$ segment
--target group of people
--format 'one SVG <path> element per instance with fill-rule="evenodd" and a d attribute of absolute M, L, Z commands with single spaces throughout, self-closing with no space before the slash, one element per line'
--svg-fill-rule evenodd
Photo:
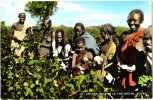
<path fill-rule="evenodd" d="M 138 86 L 138 77 L 144 74 L 151 75 L 152 73 L 152 27 L 151 25 L 146 29 L 140 27 L 140 26 L 144 20 L 144 16 L 143 12 L 139 9 L 133 9 L 129 14 L 127 18 L 127 22 L 129 26 L 130 30 L 126 31 L 122 33 L 119 39 L 119 45 L 116 45 L 112 38 L 116 34 L 114 25 L 109 24 L 105 24 L 100 26 L 100 33 L 104 41 L 98 46 L 94 37 L 89 33 L 85 30 L 85 26 L 79 22 L 75 24 L 74 29 L 74 35 L 73 42 L 70 42 L 65 33 L 63 29 L 58 29 L 55 31 L 51 28 L 52 24 L 51 20 L 48 18 L 44 19 L 44 21 L 41 25 L 44 30 L 43 37 L 40 46 L 39 52 L 40 56 L 46 56 L 52 59 L 57 58 L 63 59 L 61 66 L 64 66 L 64 70 L 68 69 L 72 69 L 72 75 L 75 77 L 89 72 L 91 67 L 90 66 L 94 69 L 95 73 L 93 77 L 95 81 L 102 79 L 106 79 L 109 84 L 119 84 L 115 82 L 119 82 L 120 86 L 124 89 Z M 27 35 L 32 33 L 32 27 L 30 27 L 24 23 L 26 17 L 26 13 L 19 13 L 19 21 L 12 25 L 12 29 L 11 36 L 12 40 L 11 45 L 11 49 L 14 55 L 18 57 L 22 56 L 22 52 L 24 51 L 25 47 L 19 44 L 25 41 L 25 38 Z"/>

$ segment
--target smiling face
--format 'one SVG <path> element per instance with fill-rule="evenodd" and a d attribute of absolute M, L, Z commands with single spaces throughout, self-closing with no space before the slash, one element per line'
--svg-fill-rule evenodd
<path fill-rule="evenodd" d="M 140 15 L 136 13 L 134 13 L 133 16 L 131 15 L 128 16 L 127 22 L 129 26 L 129 28 L 130 28 L 132 32 L 136 32 L 139 28 L 141 23 L 140 20 Z"/>
<path fill-rule="evenodd" d="M 20 13 L 19 16 L 19 22 L 22 24 L 24 24 L 26 17 L 25 13 Z"/>
<path fill-rule="evenodd" d="M 74 30 L 75 33 L 77 37 L 81 36 L 83 33 L 83 31 L 81 27 L 80 26 L 76 26 Z"/>
<path fill-rule="evenodd" d="M 63 38 L 62 39 L 62 35 L 61 32 L 58 32 L 56 38 L 58 43 L 61 43 Z"/>

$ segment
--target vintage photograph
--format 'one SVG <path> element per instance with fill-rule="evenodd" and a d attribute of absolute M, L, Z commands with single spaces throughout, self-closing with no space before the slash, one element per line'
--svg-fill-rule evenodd
<path fill-rule="evenodd" d="M 13 0 L 8 1 L 6 0 L 0 0 L 0 21 L 1 43 L 1 99 L 152 99 L 153 92 L 152 86 L 153 82 L 152 73 L 152 38 L 153 30 L 152 21 L 153 15 L 152 11 L 153 7 L 153 0 L 100 0 L 96 1 L 92 0 L 57 0 L 55 1 L 51 0 L 47 1 Z"/>

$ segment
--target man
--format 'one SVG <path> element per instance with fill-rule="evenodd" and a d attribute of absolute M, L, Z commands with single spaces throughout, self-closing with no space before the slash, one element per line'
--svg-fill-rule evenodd
<path fill-rule="evenodd" d="M 96 41 L 93 36 L 91 36 L 86 30 L 85 32 L 85 28 L 83 24 L 79 22 L 75 24 L 74 28 L 75 36 L 74 34 L 74 39 L 76 39 L 76 38 L 81 36 L 82 37 L 86 40 L 85 41 L 86 48 L 94 52 L 91 53 L 94 55 L 98 55 L 99 53 L 99 48 L 96 43 Z"/>
<path fill-rule="evenodd" d="M 137 85 L 138 77 L 143 74 L 145 60 L 144 47 L 143 43 L 144 29 L 140 27 L 140 26 L 144 19 L 144 15 L 142 11 L 139 9 L 135 9 L 131 11 L 128 16 L 127 21 L 128 24 L 130 29 L 129 31 L 126 31 L 121 34 L 119 47 L 118 54 L 117 58 L 119 62 L 118 65 L 119 69 L 121 69 L 122 76 L 121 74 L 120 78 L 121 76 L 121 86 L 125 89 L 129 87 L 136 87 Z"/>
<path fill-rule="evenodd" d="M 15 56 L 20 57 L 22 56 L 22 52 L 24 51 L 25 47 L 20 43 L 25 42 L 28 40 L 24 40 L 27 35 L 32 33 L 31 29 L 32 31 L 32 29 L 29 25 L 25 23 L 26 18 L 26 14 L 22 12 L 23 13 L 19 13 L 18 17 L 19 19 L 20 20 L 12 25 L 12 30 L 10 36 L 12 40 L 11 43 L 11 50 Z"/>

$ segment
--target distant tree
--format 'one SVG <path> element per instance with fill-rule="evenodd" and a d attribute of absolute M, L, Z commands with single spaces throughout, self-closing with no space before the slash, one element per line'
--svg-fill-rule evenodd
<path fill-rule="evenodd" d="M 121 26 L 117 26 L 115 27 L 116 31 L 115 29 L 116 33 L 116 35 L 119 36 L 125 31 L 130 30 L 128 29 L 130 28 Z"/>
<path fill-rule="evenodd" d="M 37 22 L 39 22 L 48 17 L 54 15 L 57 10 L 57 1 L 30 1 L 26 4 L 25 9 L 25 11 L 30 13 L 32 17 L 37 18 L 40 20 Z"/>

